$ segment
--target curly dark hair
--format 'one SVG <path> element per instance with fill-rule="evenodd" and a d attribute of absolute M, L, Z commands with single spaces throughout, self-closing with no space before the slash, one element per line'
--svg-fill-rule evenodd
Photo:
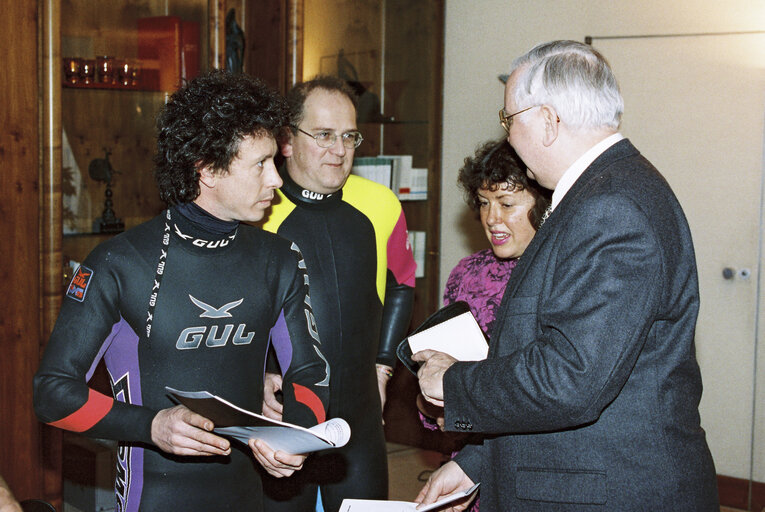
<path fill-rule="evenodd" d="M 276 138 L 280 130 L 287 124 L 288 114 L 285 100 L 259 80 L 243 74 L 234 74 L 220 70 L 214 70 L 190 81 L 172 95 L 157 118 L 157 153 L 154 158 L 156 178 L 161 198 L 170 205 L 189 202 L 199 196 L 199 170 L 209 165 L 218 172 L 226 172 L 239 151 L 240 142 L 247 136 L 267 136 Z"/>
<path fill-rule="evenodd" d="M 526 173 L 525 166 L 512 148 L 505 139 L 488 141 L 477 148 L 474 156 L 465 158 L 463 167 L 459 171 L 457 182 L 464 191 L 465 199 L 471 209 L 477 212 L 480 207 L 479 190 L 484 189 L 495 191 L 502 185 L 507 184 L 514 190 L 526 190 L 534 197 L 535 205 L 529 212 L 529 220 L 534 229 L 538 229 L 545 210 L 550 203 L 551 191 L 542 187 L 535 181 L 528 178 Z"/>
<path fill-rule="evenodd" d="M 302 82 L 297 84 L 288 92 L 286 97 L 289 110 L 290 122 L 290 127 L 293 133 L 296 133 L 296 128 L 303 119 L 304 113 L 304 103 L 309 94 L 316 89 L 320 89 L 331 92 L 336 92 L 345 95 L 351 102 L 356 110 L 358 110 L 358 97 L 353 89 L 347 82 L 338 77 L 327 75 L 320 75 L 308 81 Z"/>

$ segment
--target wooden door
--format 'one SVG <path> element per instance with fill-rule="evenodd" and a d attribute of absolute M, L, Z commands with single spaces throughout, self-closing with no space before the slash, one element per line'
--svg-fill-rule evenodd
<path fill-rule="evenodd" d="M 746 480 L 765 481 L 765 462 L 762 457 L 765 425 L 761 411 L 765 398 L 762 388 L 756 389 L 756 356 L 759 351 L 762 365 L 763 339 L 758 340 L 757 325 L 763 323 L 763 299 L 757 282 L 762 282 L 763 144 L 765 133 L 765 32 L 675 37 L 595 40 L 592 44 L 608 58 L 620 82 L 625 100 L 625 114 L 622 131 L 668 180 L 685 210 L 692 231 L 699 267 L 701 306 L 696 334 L 697 355 L 705 385 L 700 407 L 702 421 L 719 474 Z M 761 418 L 755 423 L 756 411 Z"/>

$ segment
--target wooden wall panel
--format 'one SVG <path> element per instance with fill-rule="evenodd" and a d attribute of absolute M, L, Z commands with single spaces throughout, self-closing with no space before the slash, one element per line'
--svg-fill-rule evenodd
<path fill-rule="evenodd" d="M 418 325 L 440 305 L 439 272 L 440 220 L 442 99 L 441 94 L 443 79 L 443 3 L 436 1 L 411 3 L 406 0 L 387 0 L 386 7 L 388 20 L 386 24 L 386 40 L 388 44 L 385 61 L 386 94 L 384 98 L 383 115 L 392 116 L 400 122 L 384 124 L 384 154 L 412 154 L 413 167 L 428 167 L 428 201 L 403 201 L 408 229 L 426 232 L 425 277 L 417 279 L 412 328 Z M 416 379 L 400 363 L 388 388 L 389 401 L 386 405 L 386 439 L 395 442 L 450 453 L 456 444 L 455 436 L 423 429 L 418 417 L 414 401 L 420 390 Z"/>
<path fill-rule="evenodd" d="M 39 224 L 40 218 L 38 211 L 40 189 L 39 174 L 38 90 L 37 71 L 39 63 L 37 21 L 41 14 L 37 2 L 6 2 L 0 22 L 0 46 L 3 50 L 3 71 L 0 75 L 0 88 L 3 92 L 3 105 L 0 109 L 0 158 L 3 168 L 0 178 L 0 189 L 3 199 L 0 203 L 0 278 L 4 290 L 0 315 L 0 465 L 0 471 L 19 499 L 42 495 L 42 477 L 39 428 L 32 409 L 32 377 L 39 361 L 40 324 Z"/>
<path fill-rule="evenodd" d="M 244 8 L 233 5 L 228 6 L 237 9 L 237 18 L 245 33 L 244 71 L 248 74 L 260 78 L 271 87 L 283 93 L 286 92 L 286 77 L 285 73 L 286 55 L 286 37 L 287 23 L 286 2 L 282 0 L 261 0 L 256 4 L 252 2 L 245 3 Z M 229 4 L 236 4 L 240 2 L 229 0 Z"/>
<path fill-rule="evenodd" d="M 62 72 L 60 46 L 60 0 L 44 0 L 39 3 L 42 15 L 38 20 L 39 39 L 42 59 L 38 82 L 42 101 L 40 105 L 41 140 L 40 205 L 40 238 L 41 312 L 39 348 L 40 354 L 55 322 L 61 302 L 61 287 L 62 255 L 61 251 L 62 231 L 61 146 L 61 78 Z M 36 495 L 59 509 L 63 506 L 62 491 L 62 431 L 39 423 L 41 445 L 40 460 L 43 475 L 42 494 Z"/>

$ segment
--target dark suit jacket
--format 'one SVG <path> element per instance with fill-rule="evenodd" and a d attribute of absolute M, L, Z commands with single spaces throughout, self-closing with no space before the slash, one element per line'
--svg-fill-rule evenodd
<path fill-rule="evenodd" d="M 661 175 L 627 140 L 621 140 L 596 159 L 572 187 L 529 245 L 510 279 L 493 329 L 488 360 L 456 363 L 444 374 L 445 414 L 447 429 L 488 434 L 481 445 L 465 447 L 456 460 L 472 480 L 481 482 L 481 511 L 658 511 L 719 512 L 714 465 L 701 428 L 698 410 L 702 387 L 693 341 L 699 301 L 694 251 L 687 222 L 678 201 Z"/>

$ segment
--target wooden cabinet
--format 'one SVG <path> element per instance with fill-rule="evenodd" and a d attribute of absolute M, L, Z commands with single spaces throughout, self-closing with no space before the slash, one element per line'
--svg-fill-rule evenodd
<path fill-rule="evenodd" d="M 215 47 L 220 38 L 223 3 L 205 0 L 137 1 L 62 0 L 60 19 L 60 48 L 62 67 L 60 98 L 62 161 L 61 165 L 62 251 L 65 283 L 72 267 L 80 263 L 93 247 L 121 228 L 128 229 L 158 214 L 165 207 L 159 197 L 153 177 L 153 157 L 155 150 L 155 118 L 168 96 L 184 80 L 221 63 L 223 59 Z M 95 67 L 95 73 L 89 77 L 85 72 L 87 65 Z M 112 71 L 111 77 L 102 73 L 105 62 Z"/>

